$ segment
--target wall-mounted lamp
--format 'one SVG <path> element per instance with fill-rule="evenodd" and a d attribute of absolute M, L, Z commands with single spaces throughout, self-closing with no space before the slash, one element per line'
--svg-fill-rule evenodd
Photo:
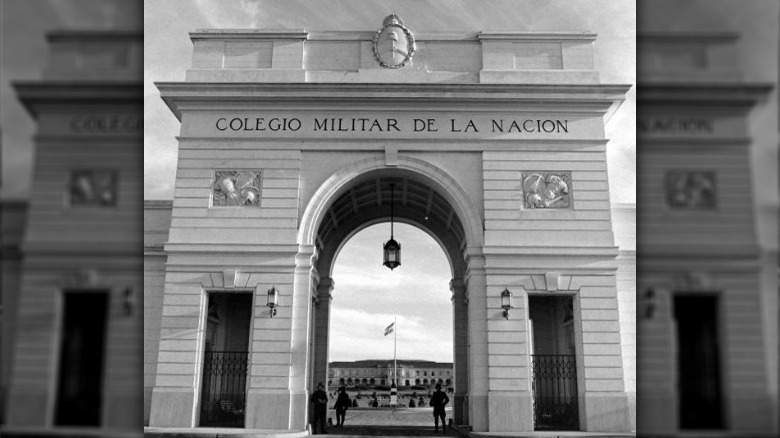
<path fill-rule="evenodd" d="M 509 317 L 509 311 L 512 307 L 511 303 L 511 299 L 512 295 L 508 288 L 505 288 L 501 293 L 501 306 L 503 310 L 503 315 L 507 320 Z"/>
<path fill-rule="evenodd" d="M 271 317 L 275 316 L 277 311 L 276 309 L 278 305 L 278 297 L 279 293 L 275 286 L 271 286 L 273 287 L 267 291 L 267 305 L 270 309 L 270 315 Z"/>
<path fill-rule="evenodd" d="M 654 314 L 656 305 L 655 300 L 655 292 L 653 288 L 650 288 L 644 291 L 641 297 L 642 304 L 644 308 L 644 315 L 645 319 L 652 319 Z"/>
<path fill-rule="evenodd" d="M 127 287 L 123 292 L 123 306 L 125 315 L 128 316 L 132 315 L 135 307 L 136 301 L 136 297 L 133 288 Z"/>

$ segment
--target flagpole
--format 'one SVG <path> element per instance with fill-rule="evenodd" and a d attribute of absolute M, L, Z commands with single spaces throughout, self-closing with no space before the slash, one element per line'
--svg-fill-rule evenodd
<path fill-rule="evenodd" d="M 396 359 L 397 343 L 397 332 L 396 319 L 394 316 L 394 324 L 393 322 L 394 328 L 394 378 L 396 387 L 398 387 L 399 386 L 397 376 L 397 363 Z"/>

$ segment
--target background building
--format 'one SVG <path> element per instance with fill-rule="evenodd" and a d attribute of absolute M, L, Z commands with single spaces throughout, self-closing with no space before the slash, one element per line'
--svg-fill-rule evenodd
<path fill-rule="evenodd" d="M 362 360 L 349 362 L 330 362 L 328 369 L 328 387 L 345 385 L 349 387 L 359 385 L 363 386 L 390 385 L 394 380 L 393 376 L 397 369 L 398 387 L 423 386 L 428 387 L 439 383 L 444 387 L 452 387 L 454 374 L 452 363 L 440 363 L 431 361 L 411 360 L 399 360 L 395 363 L 391 360 Z"/>

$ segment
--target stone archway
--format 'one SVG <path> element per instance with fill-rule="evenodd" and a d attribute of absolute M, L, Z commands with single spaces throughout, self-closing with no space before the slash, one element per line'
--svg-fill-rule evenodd
<path fill-rule="evenodd" d="M 453 333 L 455 378 L 454 419 L 457 424 L 469 424 L 466 401 L 469 385 L 469 360 L 468 349 L 470 324 L 467 306 L 465 277 L 468 270 L 467 249 L 470 234 L 481 241 L 481 234 L 473 226 L 469 231 L 460 218 L 464 216 L 474 222 L 475 214 L 463 192 L 449 176 L 432 165 L 421 160 L 399 158 L 400 166 L 383 166 L 382 161 L 373 159 L 351 165 L 334 174 L 318 191 L 304 214 L 300 236 L 313 236 L 313 244 L 300 247 L 310 248 L 313 253 L 310 279 L 316 283 L 316 307 L 312 321 L 315 331 L 312 351 L 308 352 L 310 369 L 309 388 L 313 388 L 314 382 L 327 381 L 327 376 L 331 291 L 334 285 L 331 275 L 333 265 L 340 250 L 351 237 L 366 227 L 389 220 L 390 183 L 394 183 L 398 190 L 394 208 L 396 221 L 410 224 L 423 230 L 439 243 L 450 264 L 454 327 Z M 465 214 L 457 213 L 466 206 Z M 460 209 L 448 201 L 459 203 Z"/>
<path fill-rule="evenodd" d="M 159 269 L 160 325 L 148 343 L 158 346 L 150 400 L 151 426 L 197 427 L 205 318 L 204 295 L 232 291 L 251 291 L 259 304 L 253 308 L 244 426 L 274 430 L 305 430 L 307 423 L 308 396 L 315 373 L 327 368 L 327 357 L 313 353 L 327 347 L 325 308 L 333 286 L 329 267 L 343 241 L 362 226 L 386 219 L 387 212 L 373 208 L 373 215 L 356 215 L 349 190 L 368 188 L 369 179 L 380 180 L 378 201 L 383 177 L 423 187 L 423 199 L 406 212 L 407 220 L 436 235 L 452 262 L 455 318 L 469 323 L 457 325 L 455 336 L 469 347 L 455 362 L 467 363 L 468 388 L 455 397 L 465 422 L 476 432 L 533 431 L 533 377 L 527 300 L 529 294 L 573 294 L 577 351 L 581 429 L 589 431 L 623 431 L 628 425 L 614 262 L 616 254 L 610 211 L 604 120 L 622 100 L 628 86 L 601 84 L 588 62 L 595 35 L 556 33 L 543 35 L 551 51 L 570 71 L 502 71 L 494 67 L 514 65 L 514 52 L 499 49 L 509 43 L 535 50 L 539 34 L 481 32 L 477 35 L 444 36 L 453 49 L 464 43 L 476 49 L 472 73 L 454 81 L 421 70 L 419 76 L 367 68 L 370 58 L 352 60 L 361 66 L 357 75 L 326 76 L 305 66 L 305 59 L 324 59 L 344 44 L 356 44 L 364 37 L 353 33 L 335 45 L 312 42 L 322 37 L 304 32 L 271 31 L 194 33 L 196 59 L 232 56 L 214 47 L 229 47 L 235 39 L 268 55 L 273 68 L 243 71 L 194 67 L 186 82 L 157 84 L 163 98 L 182 123 L 175 197 L 163 252 L 168 259 Z M 418 214 L 427 204 L 443 206 L 436 219 L 450 226 L 429 226 Z M 279 305 L 269 312 L 263 301 L 273 286 L 278 290 Z M 504 310 L 501 295 L 506 288 L 515 294 L 510 317 Z M 304 67 L 288 70 L 275 60 L 298 58 Z M 271 129 L 266 121 L 288 121 Z M 369 119 L 384 129 L 361 125 Z M 237 192 L 238 181 L 249 193 Z"/>

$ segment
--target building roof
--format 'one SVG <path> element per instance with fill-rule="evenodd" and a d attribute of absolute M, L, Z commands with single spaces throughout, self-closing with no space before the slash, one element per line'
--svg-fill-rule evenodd
<path fill-rule="evenodd" d="M 378 368 L 393 367 L 393 360 L 360 360 L 358 361 L 343 361 L 331 362 L 329 365 L 330 368 Z M 416 368 L 452 368 L 453 364 L 450 362 L 438 362 L 423 360 L 397 360 L 397 367 Z"/>

